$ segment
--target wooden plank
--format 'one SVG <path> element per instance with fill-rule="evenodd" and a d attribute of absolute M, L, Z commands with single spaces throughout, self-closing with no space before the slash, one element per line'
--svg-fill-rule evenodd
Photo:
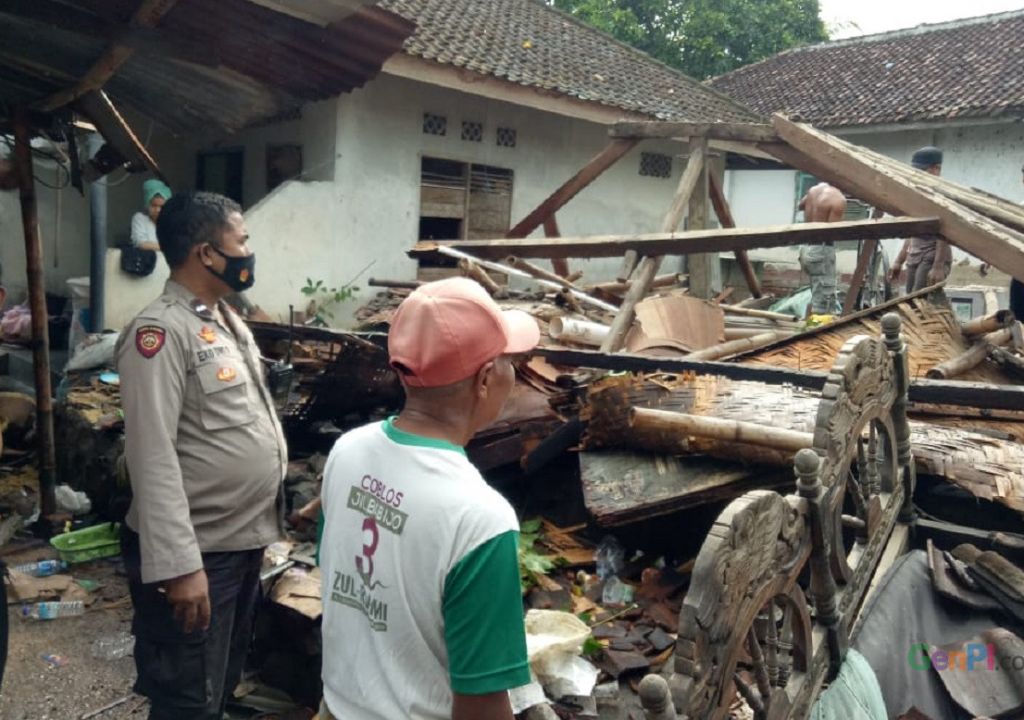
<path fill-rule="evenodd" d="M 97 90 L 86 93 L 75 104 L 75 108 L 91 120 L 99 132 L 126 161 L 140 160 L 157 178 L 167 181 L 155 159 L 151 156 L 148 150 L 110 100 L 104 91 Z"/>
<path fill-rule="evenodd" d="M 1024 277 L 1024 235 L 950 199 L 935 190 L 888 171 L 884 165 L 864 157 L 857 148 L 809 126 L 794 123 L 776 114 L 772 122 L 779 134 L 790 146 L 788 151 L 770 150 L 780 159 L 803 169 L 889 212 L 939 218 L 939 234 L 951 243 L 1015 277 Z"/>
<path fill-rule="evenodd" d="M 709 193 L 712 204 L 720 224 L 724 228 L 735 228 L 736 224 L 729 205 L 722 189 L 721 182 L 718 173 L 711 173 L 709 177 Z M 762 296 L 761 286 L 750 260 L 746 250 L 734 250 L 735 256 L 752 296 L 757 299 Z"/>
<path fill-rule="evenodd" d="M 135 52 L 135 48 L 130 45 L 115 42 L 110 44 L 77 83 L 72 87 L 63 89 L 38 103 L 36 108 L 46 113 L 69 104 L 91 91 L 100 89 Z M 139 27 L 154 27 L 175 5 L 178 0 L 143 0 L 131 18 L 131 25 Z"/>
<path fill-rule="evenodd" d="M 616 162 L 636 146 L 639 140 L 614 139 L 578 172 L 557 189 L 536 208 L 512 228 L 507 235 L 511 238 L 524 238 L 543 224 L 544 220 L 556 212 Z"/>
<path fill-rule="evenodd" d="M 778 133 L 768 124 L 722 123 L 696 123 L 655 121 L 641 122 L 618 122 L 609 128 L 609 137 L 623 139 L 676 138 L 705 137 L 709 139 L 753 143 L 769 143 L 778 141 Z"/>
<path fill-rule="evenodd" d="M 627 334 L 633 322 L 637 303 L 644 299 L 648 293 L 660 267 L 662 259 L 661 254 L 646 254 L 637 267 L 631 284 L 613 321 L 608 335 L 602 344 L 601 350 L 605 352 L 613 352 L 622 348 Z M 690 196 L 698 185 L 701 174 L 706 171 L 705 162 L 707 145 L 705 141 L 693 144 L 686 168 L 682 174 L 670 207 L 663 220 L 662 231 L 671 233 L 681 221 Z"/>
<path fill-rule="evenodd" d="M 849 240 L 909 237 L 937 233 L 940 222 L 935 218 L 897 217 L 832 223 L 808 223 L 750 228 L 714 229 L 673 233 L 629 234 L 556 238 L 544 238 L 420 241 L 408 254 L 415 258 L 435 251 L 440 246 L 454 248 L 481 258 L 500 259 L 512 254 L 524 258 L 543 258 L 576 257 L 589 258 L 621 256 L 624 250 L 635 250 L 641 255 L 681 255 L 701 252 L 747 250 L 757 248 L 793 246 L 811 242 L 832 242 Z"/>
<path fill-rule="evenodd" d="M 600 526 L 616 526 L 638 521 L 713 502 L 730 500 L 751 489 L 792 484 L 791 473 L 762 469 L 752 471 L 742 466 L 702 457 L 679 457 L 641 452 L 604 450 L 579 452 L 581 482 L 585 505 Z"/>
<path fill-rule="evenodd" d="M 543 228 L 546 237 L 551 238 L 561 237 L 556 215 L 553 213 L 543 221 Z M 563 258 L 552 259 L 552 267 L 556 275 L 564 278 L 569 276 L 570 272 L 568 261 Z"/>
<path fill-rule="evenodd" d="M 689 254 L 686 259 L 686 269 L 689 276 L 689 293 L 698 298 L 707 299 L 720 289 L 719 248 L 709 253 Z M 707 138 L 701 138 L 705 159 L 704 165 L 699 174 L 698 182 L 690 196 L 688 216 L 688 230 L 695 231 L 709 228 L 708 215 L 709 177 L 712 173 L 711 167 L 719 158 L 707 158 Z M 724 163 L 721 169 L 724 175 Z"/>
<path fill-rule="evenodd" d="M 694 373 L 698 374 L 717 375 L 735 380 L 751 380 L 775 384 L 789 384 L 799 387 L 818 390 L 823 388 L 828 374 L 824 372 L 805 371 L 761 365 L 736 364 L 725 362 L 688 360 L 684 358 L 669 358 L 651 357 L 624 353 L 608 354 L 598 351 L 537 348 L 533 354 L 543 357 L 555 365 L 632 372 Z M 951 405 L 998 410 L 1024 410 L 1024 386 L 938 380 L 915 378 L 908 389 L 910 402 Z"/>
<path fill-rule="evenodd" d="M 854 311 L 858 295 L 862 286 L 873 254 L 878 246 L 878 239 L 864 240 L 857 262 L 843 305 L 842 314 L 847 315 Z"/>

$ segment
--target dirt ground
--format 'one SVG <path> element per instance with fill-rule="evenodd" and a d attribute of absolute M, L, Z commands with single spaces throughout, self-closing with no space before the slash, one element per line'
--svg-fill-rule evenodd
<path fill-rule="evenodd" d="M 87 612 L 81 617 L 60 618 L 50 621 L 34 621 L 21 618 L 21 605 L 13 604 L 7 608 L 10 625 L 10 639 L 8 660 L 0 696 L 0 718 L 7 720 L 76 720 L 126 696 L 131 698 L 117 707 L 94 716 L 97 720 L 145 719 L 149 707 L 144 699 L 131 694 L 135 673 L 129 637 L 131 613 L 127 583 L 116 558 L 72 566 L 70 573 L 77 579 L 86 579 L 101 583 Z M 37 559 L 48 551 L 36 549 L 7 556 L 5 561 L 12 565 Z M 110 652 L 105 644 L 120 642 L 125 655 L 114 659 L 99 657 Z"/>

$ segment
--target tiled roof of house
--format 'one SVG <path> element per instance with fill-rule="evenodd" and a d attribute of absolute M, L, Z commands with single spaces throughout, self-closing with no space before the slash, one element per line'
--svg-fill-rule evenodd
<path fill-rule="evenodd" d="M 777 111 L 823 127 L 833 127 L 1024 115 L 1024 10 L 997 14 L 794 49 L 712 79 L 711 85 L 766 116 Z"/>
<path fill-rule="evenodd" d="M 696 122 L 757 121 L 757 116 L 727 97 L 614 38 L 544 4 L 541 0 L 381 0 L 380 6 L 417 22 L 417 31 L 405 42 L 404 51 L 409 55 L 521 84 L 662 119 Z"/>

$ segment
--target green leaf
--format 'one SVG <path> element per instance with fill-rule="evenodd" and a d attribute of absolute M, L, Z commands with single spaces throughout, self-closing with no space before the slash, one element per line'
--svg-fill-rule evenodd
<path fill-rule="evenodd" d="M 582 646 L 581 654 L 585 657 L 591 657 L 598 654 L 604 650 L 604 646 L 591 635 L 587 637 Z"/>
<path fill-rule="evenodd" d="M 534 518 L 530 520 L 525 520 L 520 523 L 520 530 L 521 534 L 538 533 L 541 527 L 542 522 L 540 518 Z"/>

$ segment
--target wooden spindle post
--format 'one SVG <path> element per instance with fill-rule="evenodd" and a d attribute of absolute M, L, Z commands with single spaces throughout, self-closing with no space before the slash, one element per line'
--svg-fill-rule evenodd
<path fill-rule="evenodd" d="M 906 346 L 901 335 L 901 320 L 897 313 L 888 313 L 883 316 L 881 323 L 885 345 L 893 360 L 897 393 L 897 397 L 891 410 L 897 449 L 897 464 L 900 477 L 894 480 L 902 483 L 904 491 L 903 503 L 898 518 L 900 522 L 912 523 L 916 515 L 913 502 L 913 495 L 916 484 L 916 471 L 912 456 L 910 440 L 910 429 L 907 417 L 908 390 L 910 377 Z"/>

